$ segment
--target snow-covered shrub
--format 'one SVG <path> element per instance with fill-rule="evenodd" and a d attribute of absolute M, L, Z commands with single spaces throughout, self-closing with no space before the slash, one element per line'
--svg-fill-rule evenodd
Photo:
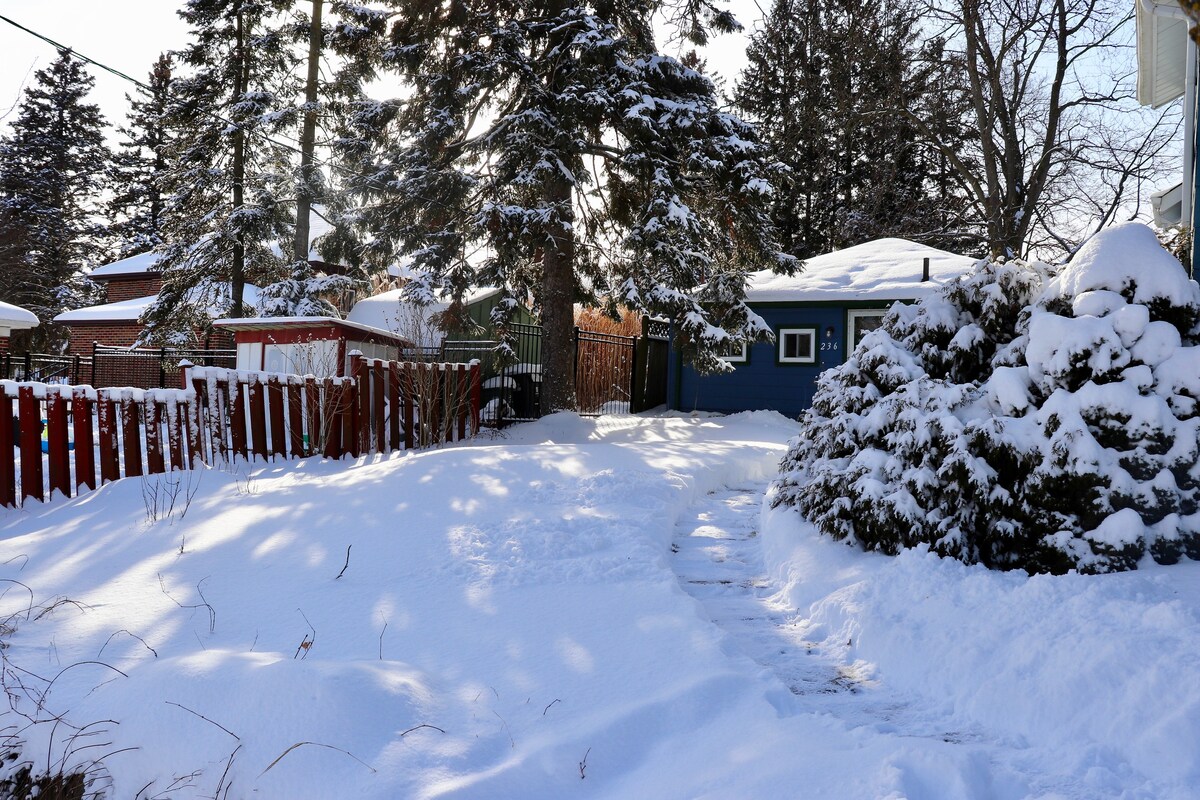
<path fill-rule="evenodd" d="M 1200 438 L 1200 289 L 1143 225 L 1125 225 L 1097 234 L 1057 275 L 1046 265 L 1019 261 L 981 262 L 974 270 L 916 305 L 893 307 L 881 329 L 868 335 L 843 365 L 823 374 L 802 431 L 782 463 L 775 503 L 794 505 L 828 535 L 890 554 L 924 542 L 941 554 L 994 567 L 1059 572 L 1074 569 L 1096 572 L 1133 568 L 1145 553 L 1166 564 L 1185 554 L 1199 556 Z"/>

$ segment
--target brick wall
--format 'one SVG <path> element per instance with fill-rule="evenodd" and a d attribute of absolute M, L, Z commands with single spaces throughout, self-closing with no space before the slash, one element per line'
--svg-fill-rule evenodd
<path fill-rule="evenodd" d="M 0 336 L 0 353 L 4 353 L 8 352 L 9 348 L 9 341 L 10 337 L 6 336 Z"/>
<path fill-rule="evenodd" d="M 93 341 L 104 345 L 128 347 L 132 345 L 142 331 L 142 327 L 135 321 L 114 323 L 94 323 L 74 324 L 67 326 L 69 338 L 68 354 L 91 355 Z"/>
<path fill-rule="evenodd" d="M 111 303 L 155 295 L 161 291 L 162 282 L 160 274 L 137 274 L 133 276 L 113 278 L 106 281 L 106 302 Z"/>

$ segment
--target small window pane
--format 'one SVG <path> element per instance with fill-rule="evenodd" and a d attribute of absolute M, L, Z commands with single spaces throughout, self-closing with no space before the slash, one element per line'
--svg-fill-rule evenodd
<path fill-rule="evenodd" d="M 802 329 L 783 329 L 779 331 L 780 363 L 815 363 L 815 347 L 816 331 L 810 328 Z"/>
<path fill-rule="evenodd" d="M 870 332 L 882 327 L 884 316 L 882 312 L 877 314 L 869 314 L 857 315 L 852 318 L 852 346 L 857 346 L 865 335 Z"/>

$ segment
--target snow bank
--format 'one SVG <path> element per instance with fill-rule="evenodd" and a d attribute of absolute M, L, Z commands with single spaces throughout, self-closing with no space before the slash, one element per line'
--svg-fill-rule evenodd
<path fill-rule="evenodd" d="M 1137 572 L 1098 576 L 999 573 L 935 556 L 922 547 L 892 557 L 862 553 L 818 535 L 794 510 L 783 507 L 766 511 L 761 534 L 771 576 L 780 583 L 782 601 L 797 610 L 796 622 L 820 648 L 906 698 L 916 717 L 937 719 L 958 739 L 1003 742 L 1016 762 L 1046 770 L 1040 785 L 1031 786 L 1030 796 L 1189 798 L 1200 789 L 1200 666 L 1194 656 L 1200 646 L 1200 563 L 1188 562 L 1168 568 L 1146 563 Z"/>

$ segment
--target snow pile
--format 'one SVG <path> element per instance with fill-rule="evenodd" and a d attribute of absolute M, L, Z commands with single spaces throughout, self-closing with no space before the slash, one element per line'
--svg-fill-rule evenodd
<path fill-rule="evenodd" d="M 792 622 L 817 651 L 837 658 L 847 673 L 867 676 L 859 690 L 866 697 L 879 694 L 898 733 L 912 736 L 932 725 L 949 741 L 995 747 L 966 790 L 954 790 L 955 778 L 927 772 L 935 781 L 908 797 L 1193 798 L 1200 788 L 1200 666 L 1193 655 L 1200 644 L 1200 563 L 1188 562 L 1167 568 L 1149 564 L 1139 571 L 1104 575 L 1028 575 L 1019 571 L 999 572 L 938 557 L 921 546 L 891 558 L 855 550 L 821 536 L 790 508 L 768 510 L 761 532 L 770 577 L 780 584 L 779 603 L 795 610 Z M 1025 787 L 1005 787 L 1003 765 L 1028 777 Z"/>
<path fill-rule="evenodd" d="M 941 554 L 996 567 L 1056 572 L 1130 570 L 1146 552 L 1165 564 L 1200 552 L 1198 414 L 1200 349 L 1194 332 L 1200 316 L 1200 290 L 1143 225 L 1125 225 L 1097 234 L 1056 277 L 1043 264 L 987 263 L 918 304 L 893 308 L 882 329 L 867 336 L 844 365 L 823 375 L 801 435 L 784 461 L 777 502 L 798 507 L 826 534 L 890 553 L 922 543 Z"/>

